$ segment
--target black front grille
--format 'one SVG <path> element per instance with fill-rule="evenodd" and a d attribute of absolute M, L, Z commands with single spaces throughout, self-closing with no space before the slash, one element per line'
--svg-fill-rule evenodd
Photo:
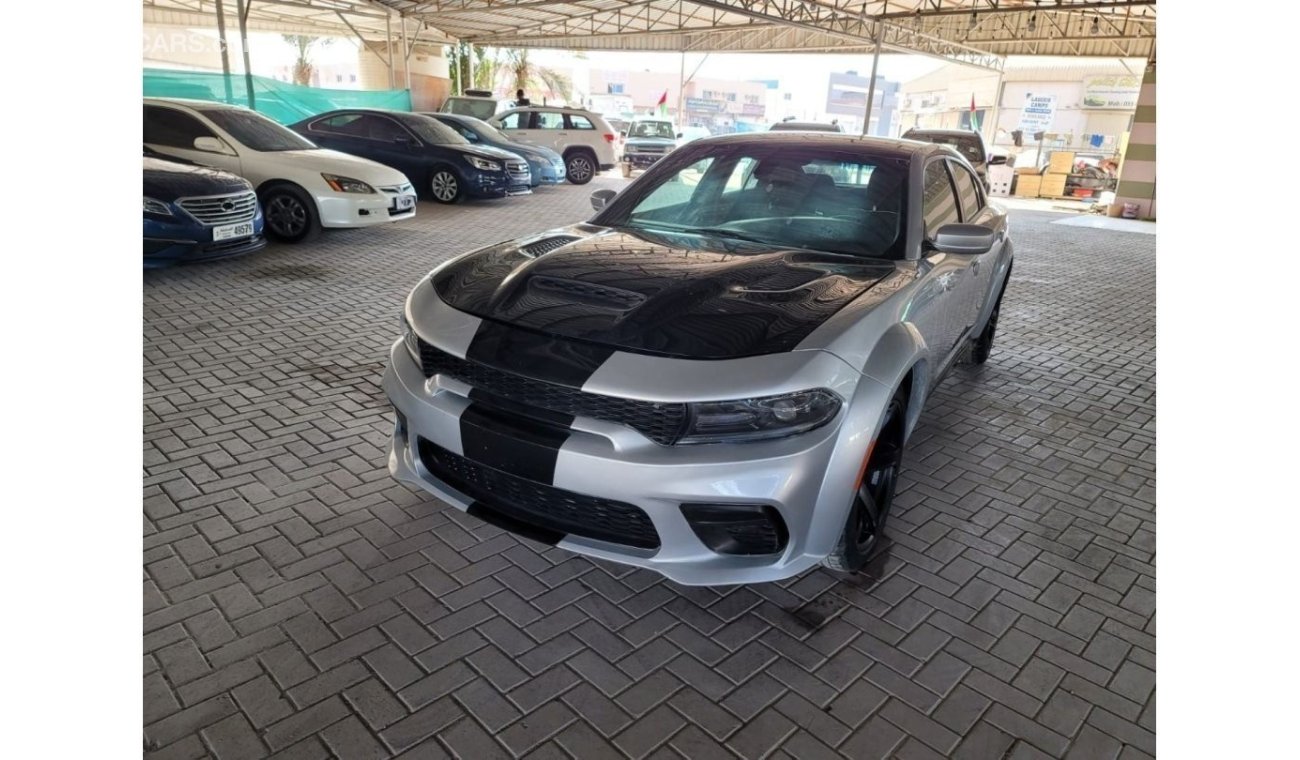
<path fill-rule="evenodd" d="M 422 369 L 426 377 L 444 373 L 490 395 L 503 398 L 524 408 L 533 407 L 555 413 L 586 417 L 625 425 L 639 431 L 648 438 L 662 445 L 672 445 L 681 434 L 687 418 L 686 405 L 682 403 L 661 403 L 615 397 L 585 392 L 579 389 L 533 379 L 458 358 L 420 340 L 419 344 Z"/>
<path fill-rule="evenodd" d="M 580 494 L 518 477 L 474 462 L 424 439 L 418 439 L 418 452 L 422 462 L 432 475 L 481 505 L 508 518 L 543 530 L 575 535 L 655 551 L 660 545 L 660 539 L 649 516 L 636 506 L 612 500 Z"/>

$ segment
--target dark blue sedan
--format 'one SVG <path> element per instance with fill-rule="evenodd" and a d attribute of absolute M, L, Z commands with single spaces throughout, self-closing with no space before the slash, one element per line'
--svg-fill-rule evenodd
<path fill-rule="evenodd" d="M 529 193 L 532 180 L 528 163 L 515 153 L 484 145 L 473 145 L 458 133 L 435 119 L 420 114 L 376 109 L 342 109 L 323 113 L 290 125 L 291 129 L 305 136 L 318 145 L 376 161 L 403 172 L 414 184 L 440 203 L 454 203 L 465 197 L 491 198 Z"/>
<path fill-rule="evenodd" d="M 169 160 L 146 154 L 143 159 L 143 262 L 146 269 L 178 263 L 199 261 L 250 253 L 265 248 L 262 213 L 253 187 L 247 180 L 225 171 Z"/>
<path fill-rule="evenodd" d="M 472 116 L 447 113 L 426 113 L 454 130 L 472 144 L 492 146 L 518 154 L 527 161 L 532 173 L 532 188 L 542 184 L 559 184 L 565 182 L 566 172 L 564 160 L 558 152 L 543 146 L 529 145 L 510 140 L 504 133 L 486 122 Z"/>

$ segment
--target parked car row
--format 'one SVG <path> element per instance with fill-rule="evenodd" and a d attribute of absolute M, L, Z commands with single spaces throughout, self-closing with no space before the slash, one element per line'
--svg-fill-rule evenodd
<path fill-rule="evenodd" d="M 287 243 L 306 242 L 329 228 L 359 228 L 414 218 L 421 193 L 440 203 L 455 203 L 466 197 L 493 198 L 525 194 L 542 184 L 587 183 L 597 171 L 613 167 L 612 133 L 597 115 L 575 109 L 519 108 L 503 112 L 493 125 L 469 115 L 427 114 L 369 109 L 340 109 L 316 115 L 285 127 L 247 108 L 217 102 L 148 97 L 144 100 L 145 196 L 145 254 L 147 266 L 247 253 L 265 246 L 262 235 Z M 566 129 L 552 134 L 555 123 Z"/>

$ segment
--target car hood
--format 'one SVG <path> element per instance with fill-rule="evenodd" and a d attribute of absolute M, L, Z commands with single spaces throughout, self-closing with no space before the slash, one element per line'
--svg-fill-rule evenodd
<path fill-rule="evenodd" d="M 329 149 L 320 148 L 307 150 L 258 152 L 252 160 L 264 167 L 279 165 L 296 169 L 335 174 L 359 180 L 376 187 L 406 184 L 408 180 L 400 171 L 371 160 Z"/>
<path fill-rule="evenodd" d="M 492 147 L 529 159 L 546 163 L 561 160 L 561 156 L 553 150 L 540 146 L 532 146 L 515 143 L 510 144 L 496 143 Z"/>
<path fill-rule="evenodd" d="M 143 163 L 143 194 L 160 201 L 169 202 L 181 197 L 231 194 L 251 191 L 252 187 L 247 181 L 231 173 L 198 165 L 181 163 L 144 156 Z"/>
<path fill-rule="evenodd" d="M 486 319 L 542 333 L 637 352 L 692 359 L 723 359 L 790 351 L 821 323 L 895 270 L 892 263 L 859 259 L 850 256 L 779 248 L 680 234 L 655 234 L 579 225 L 494 246 L 456 259 L 435 272 L 431 283 L 442 300 L 454 308 Z"/>
<path fill-rule="evenodd" d="M 470 146 L 457 146 L 458 149 L 468 154 L 475 155 L 486 159 L 499 160 L 519 160 L 521 157 L 518 153 L 487 145 L 478 144 Z"/>

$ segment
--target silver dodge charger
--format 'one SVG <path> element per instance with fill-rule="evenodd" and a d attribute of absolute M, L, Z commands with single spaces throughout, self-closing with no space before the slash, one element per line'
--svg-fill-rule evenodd
<path fill-rule="evenodd" d="M 594 191 L 592 220 L 489 246 L 446 261 L 418 283 L 405 304 L 402 337 L 394 343 L 383 386 L 397 412 L 389 466 L 394 476 L 504 530 L 586 555 L 654 570 L 685 585 L 775 582 L 822 563 L 843 572 L 860 569 L 882 537 L 908 439 L 930 392 L 955 362 L 982 363 L 990 356 L 1013 254 L 1004 211 L 990 204 L 970 164 L 942 145 L 833 134 L 760 133 L 701 139 L 675 151 L 622 191 Z"/>

